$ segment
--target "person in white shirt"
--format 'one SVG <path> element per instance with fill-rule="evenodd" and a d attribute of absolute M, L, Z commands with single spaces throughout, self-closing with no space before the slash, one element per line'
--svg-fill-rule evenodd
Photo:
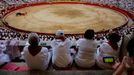
<path fill-rule="evenodd" d="M 53 51 L 52 59 L 52 63 L 55 68 L 59 68 L 60 70 L 60 68 L 64 69 L 65 68 L 70 67 L 70 66 L 72 63 L 72 59 L 70 49 L 71 45 L 71 41 L 69 39 L 65 38 L 64 33 L 64 31 L 62 30 L 58 30 L 56 33 L 56 39 L 55 39 L 51 42 L 51 46 Z"/>
<path fill-rule="evenodd" d="M 89 29 L 85 32 L 84 37 L 84 38 L 79 39 L 77 42 L 78 51 L 75 58 L 75 63 L 76 63 L 78 67 L 85 68 L 90 68 L 95 65 L 95 55 L 97 48 L 98 44 L 97 43 L 94 39 L 94 30 L 90 29 Z"/>
<path fill-rule="evenodd" d="M 104 43 L 101 45 L 100 46 L 97 50 L 98 50 L 98 52 L 96 56 L 96 62 L 99 67 L 103 69 L 114 69 L 113 66 L 114 66 L 114 62 L 112 63 L 104 63 L 103 58 L 106 57 L 113 57 L 115 60 L 120 58 L 118 57 L 119 55 L 119 48 L 120 50 L 118 43 L 120 40 L 120 36 L 116 33 L 110 33 L 108 38 L 108 42 Z"/>
<path fill-rule="evenodd" d="M 37 34 L 35 33 L 31 33 L 30 35 L 29 33 L 28 41 L 30 45 L 29 46 L 25 46 L 23 50 L 24 54 L 23 52 L 23 56 L 30 70 L 34 69 L 41 70 L 46 70 L 48 67 L 48 65 L 50 61 L 51 57 L 51 53 L 49 53 L 47 48 L 40 46 L 39 45 L 39 40 L 40 40 Z"/>
<path fill-rule="evenodd" d="M 3 42 L 1 42 L 0 45 L 0 50 L 4 52 L 6 51 L 6 44 Z"/>
<path fill-rule="evenodd" d="M 19 41 L 17 37 L 13 36 L 13 37 L 10 41 L 9 39 L 9 44 L 7 48 L 9 49 L 7 49 L 9 54 L 9 55 L 12 60 L 20 57 L 21 55 L 20 51 L 18 45 L 19 47 Z"/>
<path fill-rule="evenodd" d="M 10 59 L 8 55 L 4 53 L 4 52 L 6 48 L 6 45 L 5 47 L 3 41 L 0 45 L 0 66 L 8 62 L 10 62 Z"/>

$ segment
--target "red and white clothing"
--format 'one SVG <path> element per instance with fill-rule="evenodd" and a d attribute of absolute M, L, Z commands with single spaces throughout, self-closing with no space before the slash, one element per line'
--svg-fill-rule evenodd
<path fill-rule="evenodd" d="M 29 69 L 33 69 L 46 70 L 48 66 L 51 56 L 51 54 L 49 53 L 47 48 L 43 47 L 42 47 L 40 52 L 34 56 L 31 54 L 30 53 L 28 49 L 28 46 L 24 47 L 24 48 L 23 52 L 24 50 L 24 54 L 23 55 L 26 62 L 29 68 Z"/>

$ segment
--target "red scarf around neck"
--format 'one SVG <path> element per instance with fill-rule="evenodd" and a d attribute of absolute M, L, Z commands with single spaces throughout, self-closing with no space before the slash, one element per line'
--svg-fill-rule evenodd
<path fill-rule="evenodd" d="M 29 46 L 28 49 L 30 54 L 33 56 L 37 55 L 41 50 L 43 48 L 40 46 Z"/>

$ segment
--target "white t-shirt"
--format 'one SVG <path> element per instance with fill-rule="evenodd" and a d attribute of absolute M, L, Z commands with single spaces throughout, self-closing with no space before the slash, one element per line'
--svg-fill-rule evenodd
<path fill-rule="evenodd" d="M 80 38 L 77 42 L 78 49 L 78 53 L 76 54 L 75 61 L 78 66 L 87 68 L 92 67 L 95 63 L 95 55 L 97 48 L 98 45 L 96 41 L 92 40 L 88 40 L 83 38 L 81 40 Z"/>
<path fill-rule="evenodd" d="M 67 67 L 67 64 L 68 66 L 71 62 L 72 64 L 72 58 L 70 54 L 71 41 L 68 39 L 67 38 L 64 42 L 60 40 L 56 39 L 51 42 L 51 46 L 53 51 L 52 62 L 54 64 L 58 67 Z"/>
<path fill-rule="evenodd" d="M 15 59 L 15 58 L 20 56 L 21 55 L 19 49 L 18 44 L 19 46 L 19 40 L 17 38 L 13 38 L 13 39 L 9 41 L 9 45 L 7 50 L 9 51 L 9 56 L 10 54 L 11 59 Z"/>
<path fill-rule="evenodd" d="M 29 68 L 30 69 L 34 69 L 45 70 L 48 66 L 51 56 L 51 55 L 52 54 L 48 53 L 48 49 L 44 47 L 42 47 L 41 51 L 37 54 L 34 56 L 31 55 L 28 49 L 28 46 L 24 47 L 24 48 L 23 52 L 24 50 L 24 54 L 23 55 L 26 62 Z"/>
<path fill-rule="evenodd" d="M 99 50 L 97 54 L 96 55 L 97 65 L 102 68 L 105 69 L 112 69 L 112 66 L 110 64 L 106 63 L 103 62 L 103 57 L 113 57 L 118 58 L 119 50 L 120 49 L 116 50 L 118 51 L 114 50 L 113 49 L 108 43 L 104 43 L 97 49 Z"/>

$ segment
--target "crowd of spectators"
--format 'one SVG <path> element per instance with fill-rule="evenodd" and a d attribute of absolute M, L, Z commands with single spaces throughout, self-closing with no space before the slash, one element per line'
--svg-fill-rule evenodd
<path fill-rule="evenodd" d="M 10 39 L 10 40 L 14 38 L 18 38 L 16 39 L 21 40 L 27 41 L 28 37 L 28 33 L 27 33 L 16 31 L 12 29 L 10 29 L 6 27 L 0 27 L 0 40 L 6 40 Z M 133 28 L 134 30 L 134 25 L 128 26 L 126 24 L 126 26 L 119 29 L 115 30 L 116 33 L 117 31 L 119 35 L 123 36 L 124 35 L 128 35 L 129 36 L 132 32 Z M 39 34 L 39 36 L 40 40 L 45 41 L 51 41 L 56 38 L 55 37 L 54 35 L 44 34 Z M 107 35 L 109 34 L 107 33 L 113 32 L 111 31 L 115 31 L 111 29 L 108 31 L 110 32 L 104 33 L 95 34 L 95 39 L 98 40 L 105 40 Z M 66 35 L 66 37 L 72 40 L 72 41 L 77 40 L 82 37 L 84 36 L 82 35 L 77 35 L 73 34 L 75 35 Z"/>
<path fill-rule="evenodd" d="M 27 4 L 28 5 L 29 4 L 43 2 L 48 2 L 57 1 L 61 1 L 59 0 L 0 0 L 0 18 L 1 20 L 3 16 L 7 11 L 8 13 L 8 9 L 12 8 L 10 7 L 14 7 L 21 6 L 23 4 Z M 120 8 L 130 12 L 132 15 L 134 12 L 134 1 L 132 0 L 77 0 L 80 2 L 89 2 L 93 3 L 91 2 L 95 3 L 104 4 L 113 5 Z M 64 0 L 67 1 L 75 1 L 73 0 Z"/>
<path fill-rule="evenodd" d="M 6 46 L 7 50 L 10 49 L 10 50 L 6 52 L 10 54 L 10 58 L 13 59 L 17 58 L 15 57 L 20 57 L 20 51 L 23 51 L 18 48 L 20 46 L 24 46 L 29 45 L 28 42 L 28 37 L 29 33 L 25 33 L 16 31 L 11 29 L 1 27 L 0 30 L 0 40 L 3 41 L 5 41 L 2 45 L 4 44 Z M 121 37 L 122 38 L 124 37 L 124 35 L 128 37 L 128 38 L 134 33 L 132 33 L 134 29 L 134 25 L 130 25 L 132 26 L 126 26 L 120 29 L 115 31 L 109 30 L 109 32 L 105 33 L 95 34 L 93 39 L 98 43 L 98 46 L 96 47 L 99 47 L 106 42 L 108 42 L 108 36 L 107 38 L 108 34 L 109 34 L 113 32 L 114 32 L 118 33 Z M 50 51 L 52 49 L 52 45 L 50 44 L 54 41 L 52 40 L 56 40 L 57 37 L 54 35 L 50 35 L 40 34 L 38 35 L 40 40 L 39 44 L 42 46 L 46 46 Z M 84 35 L 65 35 L 67 39 L 68 38 L 70 41 L 72 46 L 69 48 L 75 48 L 77 46 L 76 42 L 77 42 L 86 36 Z M 121 39 L 119 43 L 117 44 L 121 45 L 122 39 Z M 0 42 L 0 44 L 1 43 L 3 42 Z M 21 43 L 24 42 L 23 44 Z"/>
<path fill-rule="evenodd" d="M 132 10 L 133 12 L 134 8 L 134 1 L 132 0 L 82 0 L 80 1 L 87 2 L 92 2 L 97 3 L 108 4 L 116 6 L 127 10 Z"/>
<path fill-rule="evenodd" d="M 96 3 L 109 4 L 114 5 L 121 8 L 128 10 L 132 10 L 133 12 L 134 8 L 134 1 L 132 0 L 79 0 L 77 1 L 86 2 L 92 2 Z M 15 6 L 23 4 L 28 3 L 43 2 L 47 2 L 56 1 L 56 0 L 1 0 L 0 3 L 0 9 L 4 9 L 10 6 L 15 5 Z M 67 1 L 72 1 L 70 0 L 64 0 Z M 57 0 L 58 1 L 60 0 Z"/>
<path fill-rule="evenodd" d="M 16 38 L 21 41 L 24 40 L 22 41 L 27 41 L 28 37 L 28 33 L 27 33 L 16 31 L 12 29 L 6 28 L 8 27 L 0 27 L 0 40 L 10 40 L 14 38 Z M 132 32 L 133 28 L 134 30 L 134 25 L 130 25 L 132 26 L 126 26 L 122 28 L 115 31 L 116 33 L 117 31 L 119 35 L 123 36 L 124 35 L 128 35 L 129 36 Z M 55 40 L 55 36 L 53 35 L 43 34 L 39 34 L 39 37 L 41 41 L 46 42 L 46 44 L 49 44 L 54 38 Z M 105 40 L 107 35 L 109 35 L 107 34 L 111 32 L 114 31 L 110 29 L 109 32 L 105 33 L 103 33 L 95 34 L 95 38 L 97 41 L 101 41 L 101 42 Z M 66 35 L 66 37 L 72 40 L 73 41 L 74 41 L 73 45 L 74 44 L 75 45 L 75 41 L 79 40 L 78 39 L 83 37 L 83 35 L 77 35 L 73 34 L 75 35 Z"/>
<path fill-rule="evenodd" d="M 50 45 L 51 47 L 49 50 L 46 46 L 42 46 L 39 44 L 41 40 L 40 39 L 39 35 L 35 33 L 32 33 L 28 34 L 28 38 L 27 39 L 28 45 L 24 45 L 26 46 L 24 47 L 22 53 L 16 51 L 20 51 L 17 49 L 17 45 L 18 41 L 17 38 L 15 38 L 9 41 L 10 47 L 9 45 L 5 45 L 2 43 L 0 43 L 0 52 L 3 57 L 0 57 L 6 62 L 10 62 L 9 58 L 12 59 L 16 57 L 20 57 L 25 60 L 25 61 L 27 64 L 29 69 L 33 69 L 46 70 L 49 66 L 49 64 L 51 61 L 53 68 L 58 69 L 67 69 L 71 68 L 72 64 L 75 63 L 76 67 L 80 68 L 89 69 L 93 67 L 97 66 L 102 69 L 117 69 L 121 61 L 119 61 L 120 57 L 119 56 L 121 49 L 122 45 L 118 42 L 122 41 L 120 42 L 124 41 L 120 38 L 124 35 L 120 35 L 122 34 L 118 32 L 110 32 L 104 35 L 108 35 L 106 36 L 99 36 L 102 38 L 103 37 L 103 41 L 98 41 L 98 37 L 96 40 L 94 30 L 90 29 L 86 30 L 83 36 L 84 37 L 79 37 L 79 39 L 75 41 L 75 45 L 73 45 L 72 41 L 70 38 L 66 37 L 63 30 L 58 30 L 54 36 L 56 37 L 51 41 Z M 133 46 L 133 41 L 131 41 L 131 37 L 132 39 L 134 34 L 133 26 L 132 28 L 130 27 L 131 28 L 130 31 L 132 31 L 128 34 L 127 32 L 125 35 L 125 37 L 127 33 L 127 36 L 130 35 L 130 39 L 128 39 L 132 42 L 128 42 L 127 49 L 131 58 L 133 55 L 133 51 L 130 49 L 133 49 L 132 44 Z M 104 63 L 104 57 L 112 57 L 119 62 L 109 63 Z M 124 55 L 123 62 L 121 62 L 126 64 L 129 62 L 124 59 L 130 60 Z M 123 72 L 117 71 L 117 74 L 114 75 L 118 75 L 118 73 L 122 73 Z M 6 64 L 3 61 L 1 64 L 3 63 Z M 127 27 L 127 31 L 129 30 Z M 127 51 L 126 54 L 127 56 Z M 131 60 L 133 60 L 132 58 Z M 128 67 L 127 65 L 126 67 Z M 9 47 L 11 48 L 8 48 Z M 18 50 L 15 50 L 16 49 Z M 119 69 L 120 71 L 120 68 Z"/>
<path fill-rule="evenodd" d="M 20 41 L 25 41 L 27 42 L 23 45 L 25 46 L 22 55 L 25 57 L 23 57 L 28 65 L 29 68 L 35 69 L 41 69 L 45 70 L 47 68 L 49 61 L 51 55 L 52 57 L 52 61 L 53 67 L 60 68 L 70 67 L 73 61 L 72 57 L 73 59 L 74 58 L 76 64 L 80 67 L 89 68 L 95 65 L 96 60 L 95 58 L 97 57 L 91 57 L 95 54 L 99 57 L 97 63 L 98 66 L 103 69 L 109 69 L 113 68 L 111 65 L 103 63 L 102 59 L 100 59 L 100 57 L 109 56 L 113 56 L 117 59 L 120 51 L 118 50 L 123 46 L 121 46 L 124 36 L 131 37 L 133 35 L 134 28 L 134 24 L 130 25 L 132 26 L 127 26 L 127 25 L 116 30 L 115 31 L 110 29 L 109 32 L 105 33 L 95 34 L 93 30 L 87 30 L 84 35 L 64 35 L 64 31 L 60 30 L 61 31 L 57 31 L 56 36 L 54 35 L 40 34 L 36 34 L 32 33 L 32 34 L 16 31 L 3 26 L 0 27 L 0 40 L 5 40 L 6 42 L 7 43 L 0 42 L 0 57 L 6 57 L 2 59 L 0 59 L 0 61 L 8 62 L 13 59 L 20 57 L 21 57 L 21 53 L 18 47 Z M 134 5 L 132 0 L 80 0 L 83 1 L 97 2 L 100 3 L 111 4 L 117 6 L 121 8 L 125 8 L 127 10 L 134 10 Z M 43 1 L 45 0 L 9 0 L 11 1 L 6 0 L 2 0 L 1 2 L 0 0 L 0 10 L 3 9 L 4 9 L 14 2 L 16 5 L 17 3 L 15 2 L 19 2 L 22 3 Z M 36 54 L 40 54 L 36 57 L 36 61 L 37 59 L 40 61 L 31 64 L 31 61 L 35 61 L 34 57 L 32 57 L 38 55 Z M 48 45 L 52 48 L 45 48 L 40 46 L 45 46 Z M 130 48 L 127 48 L 130 55 L 131 55 L 131 53 Z M 126 58 L 124 57 L 123 61 L 123 65 L 125 63 L 126 64 L 125 60 Z M 39 56 L 44 53 L 47 53 L 42 56 Z M 47 58 L 45 59 L 38 59 L 39 58 Z M 71 54 L 75 54 L 77 55 L 73 56 Z M 40 66 L 42 65 L 39 63 L 41 63 L 45 66 Z M 1 62 L 0 65 L 4 63 L 2 62 Z M 52 53 L 48 53 L 51 51 L 52 51 Z M 44 42 L 45 44 L 45 45 L 43 44 Z M 70 52 L 67 51 L 71 50 L 70 51 Z M 133 57 L 133 52 L 132 55 Z M 116 37 L 116 41 L 115 39 Z"/>

